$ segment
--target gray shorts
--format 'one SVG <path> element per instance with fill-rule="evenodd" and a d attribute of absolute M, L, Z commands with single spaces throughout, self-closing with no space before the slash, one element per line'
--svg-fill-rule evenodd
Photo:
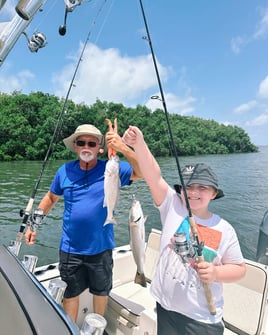
<path fill-rule="evenodd" d="M 112 273 L 113 265 L 112 250 L 107 250 L 97 255 L 87 255 L 71 254 L 61 251 L 60 252 L 60 258 L 59 267 L 61 278 L 67 283 L 67 287 L 65 291 L 64 298 L 70 298 L 75 297 L 81 294 L 87 287 L 92 294 L 102 296 L 108 296 L 112 288 Z"/>

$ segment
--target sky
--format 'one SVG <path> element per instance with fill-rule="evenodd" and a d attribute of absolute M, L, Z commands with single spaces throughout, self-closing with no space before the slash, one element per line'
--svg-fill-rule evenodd
<path fill-rule="evenodd" d="M 257 145 L 268 145 L 268 0 L 226 0 L 222 1 L 204 0 L 142 0 L 168 112 L 205 119 L 212 119 L 220 123 L 239 126 L 247 132 L 252 142 Z M 148 41 L 141 11 L 139 0 L 85 0 L 71 12 L 68 12 L 65 37 L 58 34 L 58 27 L 64 23 L 65 6 L 64 0 L 47 0 L 25 30 L 28 37 L 37 32 L 43 33 L 46 37 L 47 45 L 36 52 L 30 52 L 25 34 L 21 35 L 0 68 L 0 92 L 9 93 L 19 91 L 26 94 L 38 91 L 66 98 L 68 91 L 70 99 L 77 103 L 83 103 L 90 106 L 98 99 L 102 101 L 121 103 L 127 106 L 145 105 L 151 109 L 162 108 L 162 101 L 150 99 L 154 95 L 160 95 L 156 74 Z M 8 0 L 0 12 L 0 36 L 5 24 L 17 15 L 14 8 L 18 0 Z M 83 50 L 82 61 L 78 62 Z"/>

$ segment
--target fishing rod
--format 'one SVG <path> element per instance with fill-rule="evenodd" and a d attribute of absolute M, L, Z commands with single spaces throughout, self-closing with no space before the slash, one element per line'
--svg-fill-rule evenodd
<path fill-rule="evenodd" d="M 198 257 L 198 262 L 204 261 L 204 258 L 202 254 L 204 243 L 199 241 L 197 227 L 190 207 L 187 193 L 179 161 L 177 151 L 171 126 L 168 113 L 164 94 L 161 82 L 157 64 L 154 51 L 147 22 L 143 5 L 142 0 L 139 0 L 143 18 L 147 36 L 143 37 L 148 41 L 151 53 L 159 87 L 161 98 L 157 96 L 153 96 L 152 99 L 159 99 L 162 103 L 165 115 L 171 142 L 171 146 L 175 159 L 181 183 L 182 189 L 184 195 L 186 207 L 188 212 L 188 216 L 191 230 L 194 239 Z M 203 283 L 205 294 L 207 301 L 209 310 L 212 315 L 216 315 L 216 311 L 213 298 L 210 287 L 208 283 Z"/>
<path fill-rule="evenodd" d="M 57 137 L 62 125 L 63 117 L 66 112 L 66 107 L 71 90 L 84 53 L 91 34 L 93 28 L 96 23 L 97 18 L 100 14 L 107 0 L 104 0 L 97 13 L 95 18 L 90 26 L 85 42 L 76 65 L 75 70 L 70 83 L 65 99 L 63 106 L 59 114 L 55 128 L 44 159 L 41 168 L 40 173 L 28 202 L 25 210 L 21 210 L 20 213 L 23 218 L 18 232 L 16 238 L 15 245 L 13 248 L 15 254 L 18 255 L 21 242 L 26 225 L 30 225 L 34 230 L 41 223 L 44 216 L 43 212 L 41 213 L 39 209 L 36 209 L 32 216 L 31 213 L 35 199 L 36 194 L 38 190 L 42 177 L 50 155 L 52 151 L 52 147 L 54 142 Z"/>

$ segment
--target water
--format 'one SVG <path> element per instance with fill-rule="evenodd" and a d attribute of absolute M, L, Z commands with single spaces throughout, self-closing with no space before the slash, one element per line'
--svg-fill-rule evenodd
<path fill-rule="evenodd" d="M 201 162 L 211 165 L 219 177 L 219 183 L 225 194 L 224 198 L 212 202 L 210 209 L 231 223 L 237 232 L 243 253 L 246 258 L 255 260 L 259 229 L 262 218 L 268 207 L 268 178 L 267 174 L 268 162 L 268 146 L 260 148 L 258 153 L 223 155 L 210 155 L 179 158 L 181 167 L 185 164 Z M 28 162 L 0 162 L 1 171 L 0 178 L 0 243 L 8 246 L 9 240 L 14 240 L 21 223 L 19 213 L 20 209 L 25 209 L 40 173 L 42 162 Z M 128 215 L 132 200 L 132 194 L 135 194 L 137 199 L 141 201 L 144 214 L 147 218 L 146 225 L 147 236 L 152 228 L 161 228 L 158 210 L 153 206 L 151 196 L 144 181 L 137 181 L 130 186 L 122 189 L 116 214 L 118 224 L 115 227 L 115 239 L 117 245 L 129 243 L 128 220 Z M 23 242 L 20 253 L 20 259 L 25 254 L 34 254 L 38 256 L 38 262 L 37 266 L 54 262 L 58 260 L 58 248 L 61 231 L 61 218 L 64 202 L 60 200 L 50 213 L 43 224 L 39 227 L 37 240 L 35 246 L 26 246 Z M 64 161 L 52 161 L 48 163 L 35 198 L 34 208 L 36 207 L 48 188 L 56 170 Z M 163 175 L 170 185 L 177 183 L 178 179 L 178 172 L 174 158 L 158 158 Z"/>

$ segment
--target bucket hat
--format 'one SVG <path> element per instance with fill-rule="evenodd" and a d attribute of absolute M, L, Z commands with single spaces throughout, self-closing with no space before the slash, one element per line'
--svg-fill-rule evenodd
<path fill-rule="evenodd" d="M 211 186 L 215 188 L 217 190 L 217 194 L 215 198 L 213 199 L 218 199 L 224 196 L 224 194 L 222 190 L 218 187 L 218 179 L 216 175 L 212 169 L 207 165 L 203 163 L 197 163 L 199 164 L 191 165 L 186 165 L 182 170 L 182 174 L 184 182 L 186 186 L 193 184 L 199 184 L 207 186 Z M 174 186 L 176 192 L 180 193 L 182 185 L 180 180 L 179 183 L 175 185 Z"/>
<path fill-rule="evenodd" d="M 63 140 L 64 144 L 65 144 L 66 148 L 73 152 L 75 152 L 73 145 L 73 144 L 78 137 L 84 135 L 91 135 L 97 138 L 100 144 L 101 144 L 103 137 L 103 136 L 99 129 L 94 126 L 90 124 L 85 124 L 78 126 L 73 134 Z"/>

